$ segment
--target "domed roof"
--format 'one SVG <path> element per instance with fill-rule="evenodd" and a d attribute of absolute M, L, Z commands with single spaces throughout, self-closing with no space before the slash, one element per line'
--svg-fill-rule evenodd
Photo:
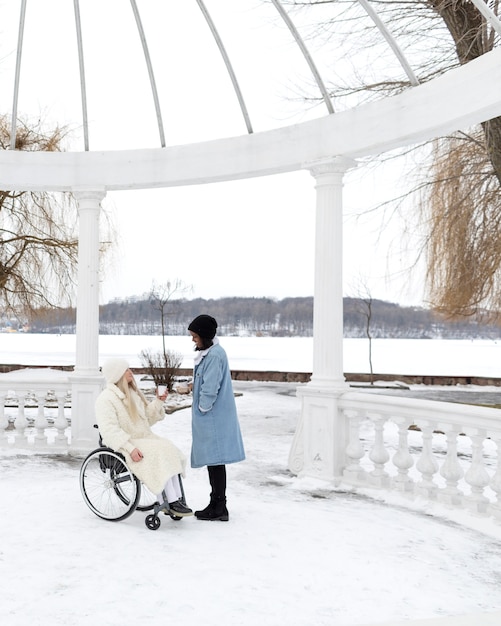
<path fill-rule="evenodd" d="M 40 118 L 48 124 L 68 126 L 71 131 L 70 150 L 98 150 L 163 147 L 263 131 L 334 113 L 338 94 L 332 94 L 332 81 L 361 61 L 355 48 L 358 31 L 351 36 L 318 33 L 317 24 L 335 20 L 339 10 L 333 3 L 315 8 L 315 12 L 298 11 L 278 0 L 259 2 L 255 0 L 197 0 L 173 3 L 162 0 L 106 0 L 53 0 L 49 2 L 21 0 L 0 5 L 1 42 L 0 85 L 3 113 L 12 112 L 14 119 Z M 358 7 L 375 31 L 385 50 L 385 63 L 371 63 L 382 80 L 394 76 L 415 85 L 419 83 L 403 53 L 372 7 L 364 0 Z"/>
<path fill-rule="evenodd" d="M 427 139 L 499 115 L 499 100 L 496 90 L 500 48 L 450 73 L 440 66 L 435 79 L 421 86 L 411 67 L 418 56 L 436 54 L 418 38 L 405 41 L 405 53 L 368 0 L 362 0 L 346 5 L 357 15 L 346 14 L 345 3 L 314 3 L 314 15 L 278 0 L 197 0 L 172 3 L 161 0 L 83 0 L 17 1 L 1 3 L 0 76 L 1 111 L 12 111 L 11 148 L 15 147 L 16 124 L 42 119 L 44 127 L 64 126 L 69 129 L 65 155 L 0 153 L 2 188 L 67 190 L 82 186 L 107 190 L 193 184 L 299 170 L 306 164 L 339 155 L 357 158 Z M 387 99 L 376 93 L 375 101 L 359 105 L 371 97 L 362 91 L 345 93 L 339 87 L 350 73 L 358 72 L 374 82 L 398 80 L 404 92 Z M 501 24 L 482 0 L 472 0 L 499 35 Z M 91 152 L 96 158 L 82 160 L 78 154 Z M 150 150 L 131 156 L 130 150 Z"/>
<path fill-rule="evenodd" d="M 71 148 L 98 150 L 159 147 L 207 140 L 261 130 L 290 122 L 292 108 L 289 102 L 299 55 L 289 31 L 273 6 L 259 6 L 249 1 L 186 2 L 99 0 L 33 2 L 21 1 L 0 4 L 1 42 L 0 87 L 3 114 L 13 112 L 17 118 L 41 118 L 49 124 L 68 125 L 71 130 Z"/>

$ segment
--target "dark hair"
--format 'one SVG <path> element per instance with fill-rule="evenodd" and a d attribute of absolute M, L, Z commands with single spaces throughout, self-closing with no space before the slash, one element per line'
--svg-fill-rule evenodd
<path fill-rule="evenodd" d="M 204 350 L 210 348 L 213 344 L 213 340 L 206 337 L 200 337 L 202 343 L 202 347 L 195 346 L 195 350 Z"/>

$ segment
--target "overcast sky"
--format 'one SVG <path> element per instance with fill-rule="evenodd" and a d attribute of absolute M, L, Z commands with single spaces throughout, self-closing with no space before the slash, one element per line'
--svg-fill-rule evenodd
<path fill-rule="evenodd" d="M 118 245 L 106 266 L 102 292 L 103 300 L 143 293 L 149 289 L 153 280 L 159 283 L 178 278 L 194 288 L 191 297 L 214 298 L 227 296 L 282 297 L 313 295 L 315 206 L 314 180 L 309 173 L 301 172 L 258 179 L 185 188 L 113 193 L 106 202 L 115 217 L 119 235 Z M 373 180 L 372 172 L 354 172 L 346 178 L 344 221 L 344 294 L 353 296 L 370 294 L 374 297 L 407 304 L 419 304 L 422 300 L 422 284 L 417 273 L 407 269 L 413 258 L 412 241 L 407 242 L 403 222 L 394 214 L 388 227 L 381 211 L 371 214 L 370 209 L 376 196 L 384 197 L 389 185 L 360 187 L 360 179 Z"/>
<path fill-rule="evenodd" d="M 178 279 L 193 287 L 192 297 L 216 298 L 225 296 L 282 297 L 313 295 L 315 202 L 314 180 L 307 171 L 258 179 L 183 188 L 109 193 L 103 204 L 113 217 L 117 241 L 113 254 L 106 259 L 101 290 L 102 301 L 146 293 L 154 280 L 158 283 Z M 245 126 L 221 58 L 195 2 L 178 3 L 169 8 L 170 3 L 153 0 L 138 3 L 156 75 L 168 145 L 246 133 Z M 118 0 L 80 2 L 86 68 L 91 149 L 157 147 L 159 139 L 144 60 L 129 3 Z M 311 85 L 312 79 L 284 24 L 279 24 L 271 6 L 256 11 L 256 0 L 242 0 L 236 5 L 228 0 L 206 1 L 230 54 L 256 131 L 324 115 L 325 111 L 298 102 L 299 84 Z M 360 168 L 346 176 L 344 215 L 344 295 L 359 295 L 365 284 L 373 297 L 408 304 L 420 304 L 424 296 L 418 273 L 408 274 L 416 243 L 404 236 L 405 225 L 395 214 L 390 221 L 373 207 L 400 190 L 401 167 L 394 165 L 383 170 Z M 68 124 L 72 131 L 72 149 L 81 149 L 81 122 L 73 4 L 63 0 L 27 4 L 18 116 L 41 116 L 49 123 Z M 0 1 L 0 110 L 10 115 L 20 0 Z M 321 52 L 315 49 L 315 60 L 321 62 Z"/>

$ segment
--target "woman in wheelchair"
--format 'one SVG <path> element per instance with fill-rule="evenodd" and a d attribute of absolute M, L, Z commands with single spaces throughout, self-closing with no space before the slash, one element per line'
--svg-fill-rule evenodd
<path fill-rule="evenodd" d="M 158 396 L 149 403 L 138 388 L 127 361 L 121 358 L 114 358 L 105 362 L 101 370 L 108 384 L 98 397 L 96 403 L 96 415 L 98 426 L 103 443 L 124 456 L 127 464 L 134 475 L 154 494 L 158 494 L 159 504 L 165 503 L 165 513 L 172 516 L 181 517 L 193 515 L 192 510 L 183 504 L 184 496 L 179 476 L 185 474 L 186 457 L 172 442 L 152 432 L 151 426 L 165 417 L 163 402 L 168 394 Z"/>

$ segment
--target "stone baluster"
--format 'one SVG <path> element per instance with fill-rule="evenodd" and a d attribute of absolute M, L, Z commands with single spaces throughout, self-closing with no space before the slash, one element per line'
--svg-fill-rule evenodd
<path fill-rule="evenodd" d="M 489 510 L 493 516 L 499 520 L 501 520 L 501 460 L 500 456 L 501 446 L 501 435 L 492 436 L 497 448 L 497 463 L 496 470 L 491 480 L 489 485 L 496 494 L 495 501 L 490 504 Z"/>
<path fill-rule="evenodd" d="M 446 486 L 438 491 L 438 499 L 442 502 L 453 505 L 461 505 L 464 495 L 458 487 L 459 480 L 463 477 L 464 473 L 463 469 L 459 463 L 457 451 L 457 445 L 458 429 L 452 428 L 446 432 L 447 449 L 446 457 L 440 469 L 440 475 L 446 480 Z"/>
<path fill-rule="evenodd" d="M 47 438 L 45 432 L 47 425 L 47 421 L 45 416 L 44 397 L 42 392 L 38 392 L 38 395 L 34 393 L 34 399 L 37 403 L 37 414 L 34 423 L 34 427 L 35 431 L 34 440 L 35 447 L 45 447 L 47 444 Z"/>
<path fill-rule="evenodd" d="M 488 499 L 484 494 L 484 488 L 490 484 L 490 477 L 485 468 L 483 453 L 483 443 L 486 435 L 484 431 L 480 431 L 471 437 L 472 445 L 472 455 L 471 464 L 465 475 L 465 481 L 471 488 L 471 494 L 465 498 L 468 506 L 474 511 L 480 513 L 486 513 L 489 503 Z"/>
<path fill-rule="evenodd" d="M 378 417 L 380 418 L 370 418 L 374 423 L 375 435 L 374 444 L 370 452 L 369 457 L 374 464 L 374 468 L 369 475 L 370 483 L 379 487 L 387 487 L 390 483 L 390 479 L 388 474 L 384 468 L 390 457 L 389 453 L 384 444 L 384 430 L 385 418 Z"/>
<path fill-rule="evenodd" d="M 360 484 L 366 482 L 366 474 L 361 466 L 360 461 L 363 457 L 365 452 L 360 440 L 360 427 L 361 419 L 358 412 L 345 410 L 344 413 L 349 422 L 349 435 L 348 444 L 346 448 L 347 466 L 343 472 L 343 477 L 351 484 Z"/>
<path fill-rule="evenodd" d="M 55 395 L 57 399 L 57 403 L 58 409 L 57 416 L 54 422 L 54 428 L 56 429 L 57 433 L 52 444 L 58 447 L 66 447 L 68 444 L 68 439 L 66 435 L 66 430 L 68 427 L 68 423 L 65 414 L 65 409 L 66 391 L 56 391 Z"/>
<path fill-rule="evenodd" d="M 421 474 L 421 479 L 417 484 L 417 489 L 430 499 L 435 499 L 438 489 L 432 478 L 438 470 L 438 463 L 433 454 L 432 444 L 434 425 L 431 423 L 427 423 L 421 426 L 422 436 L 422 451 L 417 463 L 416 467 Z"/>
<path fill-rule="evenodd" d="M 2 393 L 4 394 L 0 394 L 0 446 L 8 445 L 8 431 L 7 431 L 9 424 L 8 420 L 5 414 L 6 393 Z"/>
<path fill-rule="evenodd" d="M 397 476 L 393 478 L 393 486 L 397 491 L 406 492 L 412 492 L 414 489 L 414 483 L 409 475 L 409 469 L 415 464 L 409 450 L 408 437 L 408 428 L 411 421 L 399 418 L 395 418 L 394 420 L 398 428 L 398 447 L 392 458 L 392 462 L 398 470 Z"/>
<path fill-rule="evenodd" d="M 26 430 L 28 426 L 28 422 L 25 415 L 25 406 L 26 398 L 19 393 L 17 393 L 18 403 L 18 410 L 14 425 L 16 434 L 15 439 L 15 444 L 16 446 L 20 444 L 25 445 L 29 443 L 27 435 Z"/>

